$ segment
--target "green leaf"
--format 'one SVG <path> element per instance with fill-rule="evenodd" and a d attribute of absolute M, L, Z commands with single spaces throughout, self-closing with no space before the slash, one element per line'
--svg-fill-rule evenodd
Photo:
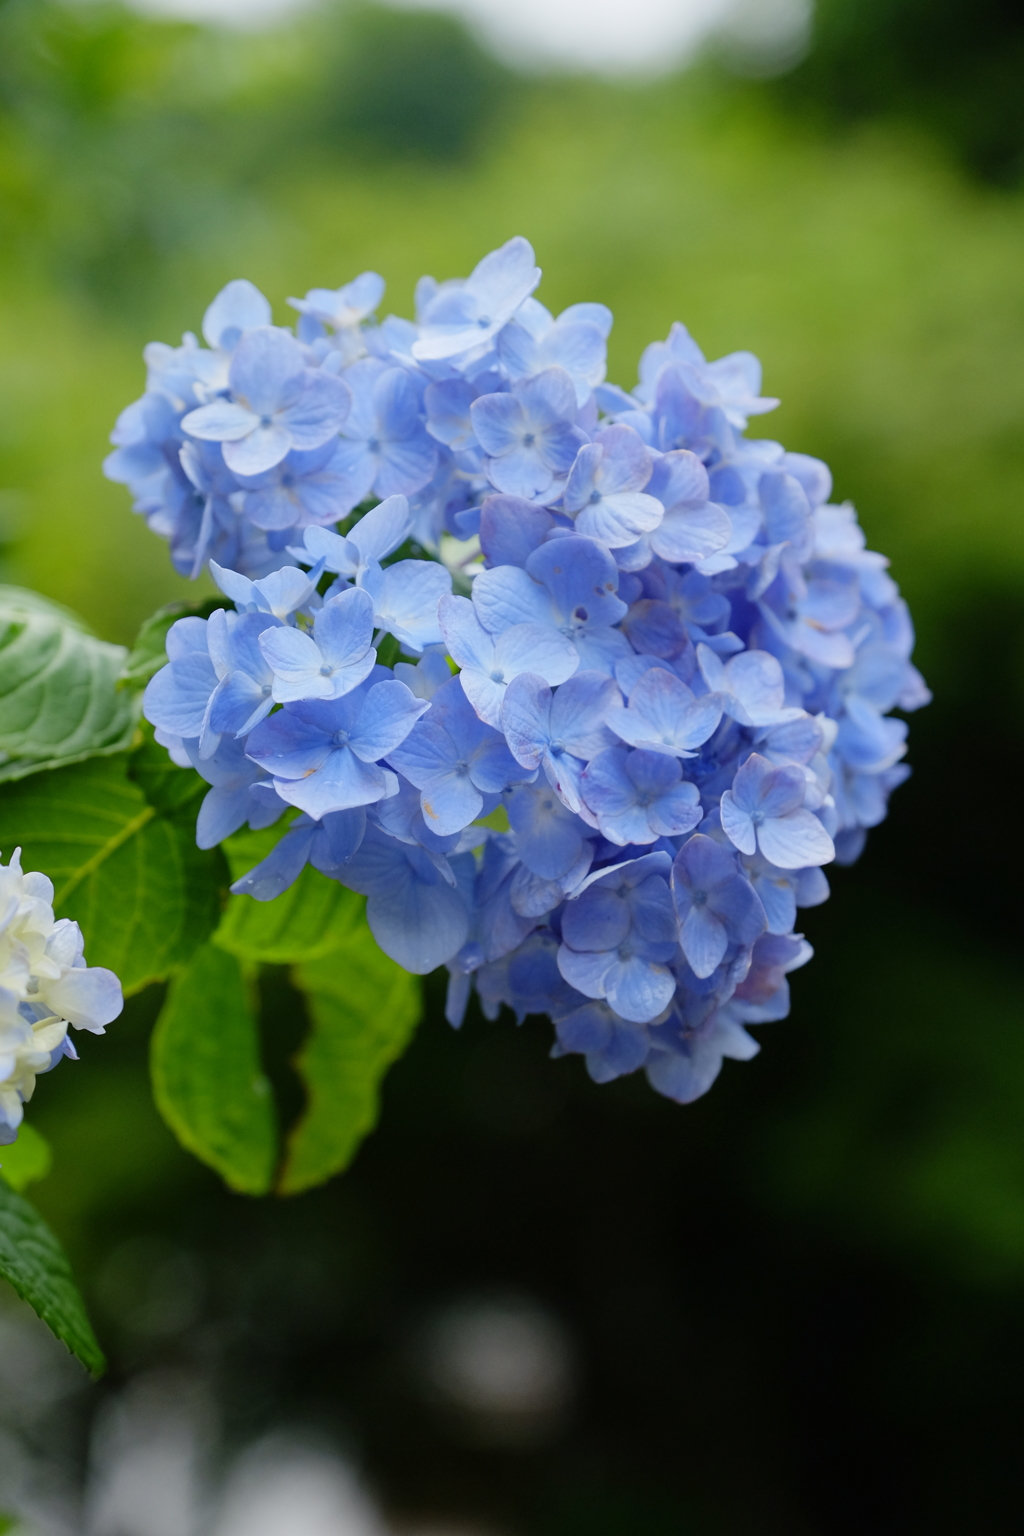
<path fill-rule="evenodd" d="M 118 678 L 118 688 L 134 691 L 142 691 L 151 677 L 167 662 L 166 649 L 166 637 L 171 625 L 180 618 L 192 615 L 206 618 L 215 608 L 231 607 L 227 599 L 219 594 L 194 606 L 180 601 L 164 606 L 143 622 L 132 648 L 127 654 Z"/>
<path fill-rule="evenodd" d="M 17 779 L 49 768 L 125 749 L 133 738 L 137 712 L 132 699 L 115 688 L 126 654 L 124 648 L 98 640 L 75 615 L 35 594 L 15 587 L 0 586 L 0 781 Z"/>
<path fill-rule="evenodd" d="M 192 767 L 182 768 L 173 761 L 166 748 L 155 742 L 152 725 L 144 721 L 140 727 L 140 743 L 131 753 L 128 763 L 128 775 L 141 789 L 148 803 L 161 815 L 188 818 L 193 827 L 202 801 L 210 787 Z"/>
<path fill-rule="evenodd" d="M 73 1279 L 68 1261 L 58 1241 L 30 1204 L 0 1178 L 0 1274 L 95 1376 L 103 1373 L 106 1363 L 89 1322 L 82 1299 Z"/>
<path fill-rule="evenodd" d="M 293 974 L 297 986 L 305 993 L 312 1027 L 295 1063 L 306 1085 L 307 1111 L 290 1135 L 286 1162 L 278 1186 L 280 1194 L 294 1194 L 320 1183 L 344 1169 L 378 1118 L 380 1084 L 388 1067 L 405 1050 L 421 1014 L 420 982 L 379 951 L 367 927 L 362 926 L 345 946 L 328 957 L 297 966 Z"/>
<path fill-rule="evenodd" d="M 151 1067 L 154 1096 L 158 1109 L 184 1147 L 219 1173 L 232 1190 L 257 1196 L 270 1189 L 277 1155 L 276 1119 L 270 1085 L 261 1070 L 256 1023 L 248 1006 L 245 982 L 238 960 L 208 944 L 197 951 L 190 965 L 172 984 L 152 1036 Z"/>
<path fill-rule="evenodd" d="M 20 1194 L 28 1184 L 46 1177 L 52 1165 L 52 1151 L 48 1142 L 32 1125 L 22 1122 L 16 1141 L 0 1148 L 0 1169 L 5 1182 Z"/>
<path fill-rule="evenodd" d="M 220 917 L 220 891 L 228 881 L 220 850 L 202 851 L 195 846 L 193 818 L 160 816 L 128 774 L 129 758 L 122 755 L 90 761 L 0 787 L 0 850 L 22 845 L 24 868 L 43 871 L 54 881 L 56 915 L 75 918 L 84 930 L 88 963 L 112 968 L 128 994 L 153 981 L 165 978 L 186 961 L 212 932 Z"/>
<path fill-rule="evenodd" d="M 216 944 L 245 961 L 291 964 L 328 955 L 347 942 L 363 920 L 364 899 L 307 865 L 291 887 L 270 902 L 259 902 L 247 894 L 231 895 L 214 938 Z M 248 871 L 271 851 L 285 829 L 279 827 L 258 833 L 237 833 L 225 845 L 233 881 Z"/>

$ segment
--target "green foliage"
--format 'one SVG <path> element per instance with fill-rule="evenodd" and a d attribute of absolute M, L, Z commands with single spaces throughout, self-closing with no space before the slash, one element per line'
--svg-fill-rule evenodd
<path fill-rule="evenodd" d="M 348 941 L 362 920 L 364 899 L 307 865 L 293 885 L 271 902 L 260 902 L 245 894 L 231 896 L 213 942 L 241 959 L 255 963 L 292 964 L 328 955 Z M 268 854 L 281 835 L 280 826 L 255 833 L 244 831 L 236 834 L 225 844 L 233 879 L 237 879 Z"/>
<path fill-rule="evenodd" d="M 0 1274 L 94 1375 L 103 1374 L 105 1359 L 94 1335 L 64 1252 L 52 1233 L 29 1203 L 0 1178 Z"/>
<path fill-rule="evenodd" d="M 306 993 L 312 1028 L 295 1061 L 307 1088 L 307 1111 L 289 1137 L 287 1156 L 278 1186 L 280 1193 L 292 1195 L 322 1182 L 347 1167 L 361 1141 L 375 1125 L 379 1111 L 379 1087 L 386 1070 L 407 1046 L 421 1014 L 420 982 L 381 953 L 364 926 L 346 946 L 327 957 L 299 965 L 293 974 L 297 985 Z"/>
<path fill-rule="evenodd" d="M 135 713 L 131 700 L 113 688 L 124 661 L 124 649 L 96 639 L 76 616 L 33 593 L 14 587 L 0 587 L 0 781 L 17 779 L 42 770 L 82 760 L 94 754 L 116 752 L 126 748 L 134 733 Z"/>
<path fill-rule="evenodd" d="M 78 920 L 86 937 L 88 962 L 109 967 L 119 975 L 126 994 L 167 976 L 186 962 L 215 928 L 220 914 L 220 889 L 227 881 L 220 851 L 202 851 L 195 846 L 193 814 L 163 815 L 129 776 L 129 755 L 102 757 L 6 786 L 0 794 L 0 849 L 22 845 L 24 868 L 43 870 L 55 883 L 55 913 Z M 196 782 L 195 774 L 180 772 L 183 788 Z"/>
<path fill-rule="evenodd" d="M 16 1142 L 0 1148 L 0 1171 L 4 1180 L 11 1188 L 20 1193 L 31 1183 L 42 1179 L 49 1173 L 52 1163 L 52 1152 L 49 1144 L 33 1125 L 23 1121 Z"/>
<path fill-rule="evenodd" d="M 152 1037 L 151 1068 L 154 1096 L 160 1112 L 185 1147 L 220 1174 L 232 1190 L 251 1195 L 263 1194 L 271 1187 L 277 1148 L 275 1113 L 269 1084 L 260 1067 L 257 1031 L 239 961 L 208 944 L 197 951 L 189 967 L 173 981 Z"/>
<path fill-rule="evenodd" d="M 994 181 L 1019 182 L 1024 175 L 1024 10 L 1003 0 L 820 0 L 815 9 L 813 46 L 807 59 L 780 85 L 783 99 L 810 101 L 833 116 L 847 119 L 882 113 L 916 117 L 948 141 L 974 171 Z"/>
<path fill-rule="evenodd" d="M 128 775 L 140 788 L 147 802 L 159 815 L 178 817 L 191 825 L 194 840 L 194 822 L 209 786 L 192 768 L 180 768 L 171 758 L 167 749 L 155 742 L 152 725 L 144 721 L 140 728 L 141 741 L 128 759 Z"/>
<path fill-rule="evenodd" d="M 467 156 L 508 99 L 515 78 L 485 51 L 455 17 L 429 12 L 397 12 L 378 6 L 354 7 L 337 40 L 337 61 L 329 68 L 323 86 L 325 127 L 380 154 L 445 161 Z"/>

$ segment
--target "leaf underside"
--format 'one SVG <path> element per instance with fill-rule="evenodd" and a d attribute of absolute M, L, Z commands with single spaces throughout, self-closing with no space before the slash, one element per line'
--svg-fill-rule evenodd
<path fill-rule="evenodd" d="M 68 1261 L 58 1241 L 30 1204 L 0 1179 L 0 1274 L 94 1375 L 102 1374 L 106 1363 L 87 1316 L 82 1299 L 73 1279 Z"/>
<path fill-rule="evenodd" d="M 14 587 L 0 586 L 0 782 L 18 779 L 45 769 L 77 762 L 95 754 L 120 752 L 130 744 L 135 729 L 136 708 L 131 696 L 115 688 L 127 654 L 124 648 L 96 639 L 74 615 L 38 596 Z"/>
<path fill-rule="evenodd" d="M 159 1110 L 185 1148 L 216 1171 L 235 1191 L 258 1196 L 271 1187 L 277 1155 L 277 1132 L 271 1088 L 260 1068 L 257 1027 L 248 1004 L 244 979 L 238 959 L 208 944 L 197 951 L 188 967 L 172 983 L 152 1037 L 151 1066 L 154 1096 Z"/>
<path fill-rule="evenodd" d="M 420 982 L 379 951 L 367 928 L 361 925 L 347 945 L 328 956 L 298 965 L 293 973 L 296 984 L 306 995 L 311 1029 L 294 1063 L 306 1086 L 307 1110 L 289 1137 L 287 1156 L 277 1187 L 281 1194 L 294 1194 L 325 1181 L 347 1167 L 362 1140 L 375 1125 L 379 1111 L 380 1084 L 389 1066 L 407 1047 L 421 1013 Z"/>

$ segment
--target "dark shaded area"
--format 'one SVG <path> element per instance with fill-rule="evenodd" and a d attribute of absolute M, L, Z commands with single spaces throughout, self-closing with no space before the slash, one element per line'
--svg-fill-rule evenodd
<path fill-rule="evenodd" d="M 442 161 L 463 159 L 475 150 L 507 107 L 515 79 L 453 17 L 429 12 L 399 12 L 366 6 L 348 12 L 339 28 L 337 56 L 327 69 L 321 88 L 323 104 L 320 143 L 337 141 L 385 155 Z"/>
<path fill-rule="evenodd" d="M 1014 761 L 1021 746 L 1018 656 L 1024 630 L 1019 594 L 986 590 L 951 601 L 924 658 L 939 694 L 913 726 L 914 775 L 856 868 L 834 872 L 831 902 L 803 915 L 818 955 L 795 979 L 791 1020 L 760 1031 L 763 1054 L 748 1066 L 729 1063 L 708 1098 L 683 1109 L 655 1096 L 640 1078 L 596 1088 L 575 1059 L 550 1062 L 547 1021 L 487 1023 L 474 1011 L 460 1035 L 443 1023 L 441 982 L 428 982 L 428 1012 L 412 1048 L 387 1077 L 381 1122 L 344 1178 L 293 1201 L 246 1202 L 177 1150 L 149 1107 L 141 1142 L 154 1176 L 138 1190 L 105 1182 L 89 1202 L 68 1185 L 67 1119 L 80 1087 L 69 1070 L 49 1081 L 34 1118 L 56 1142 L 62 1175 L 39 1189 L 41 1203 L 67 1200 L 83 1231 L 77 1253 L 113 1372 L 107 1391 L 145 1364 L 178 1363 L 211 1375 L 224 1405 L 227 1450 L 282 1422 L 324 1430 L 356 1455 L 396 1516 L 464 1518 L 534 1536 L 795 1536 L 1002 1535 L 1015 1527 L 1024 1362 L 1024 1053 L 1016 983 L 1015 851 L 1000 838 L 936 839 L 931 831 L 956 800 L 960 767 L 948 744 L 969 741 L 985 761 Z M 433 1403 L 417 1378 L 415 1341 L 424 1319 L 454 1300 L 496 1296 L 529 1297 L 562 1322 L 577 1365 L 569 1414 L 534 1442 L 489 1441 Z M 140 1085 L 154 1000 L 146 993 L 89 1061 L 92 1101 L 104 1099 L 101 1082 Z M 280 1090 L 303 1025 L 283 971 L 269 972 L 262 989 L 269 1068 Z"/>
<path fill-rule="evenodd" d="M 814 107 L 821 115 L 842 122 L 883 115 L 915 119 L 946 141 L 974 173 L 994 182 L 1010 185 L 1024 177 L 1024 10 L 1016 0 L 817 0 L 809 57 L 773 87 L 790 104 Z"/>

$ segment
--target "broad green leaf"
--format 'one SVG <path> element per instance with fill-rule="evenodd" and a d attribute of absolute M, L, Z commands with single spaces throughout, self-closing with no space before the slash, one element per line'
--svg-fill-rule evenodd
<path fill-rule="evenodd" d="M 131 698 L 115 687 L 126 656 L 124 648 L 98 640 L 75 615 L 37 595 L 11 586 L 0 586 L 0 781 L 18 779 L 45 769 L 82 760 L 95 754 L 118 752 L 131 744 L 137 711 Z"/>
<path fill-rule="evenodd" d="M 186 961 L 215 928 L 220 916 L 220 891 L 227 882 L 223 859 L 218 850 L 202 851 L 195 846 L 193 816 L 161 817 L 128 775 L 129 758 L 125 755 L 97 759 L 0 787 L 0 847 L 8 856 L 15 846 L 23 846 L 23 868 L 43 871 L 54 881 L 56 914 L 78 920 L 84 932 L 88 962 L 115 970 L 127 994 L 168 975 Z"/>
<path fill-rule="evenodd" d="M 73 1279 L 68 1261 L 58 1241 L 31 1205 L 0 1178 L 0 1274 L 95 1376 L 102 1373 L 106 1363 L 89 1322 L 82 1299 Z"/>
<path fill-rule="evenodd" d="M 172 982 L 152 1037 L 151 1068 L 154 1097 L 159 1110 L 184 1147 L 215 1170 L 234 1191 L 255 1195 L 265 1193 L 271 1186 L 277 1154 L 276 1118 L 270 1086 L 261 1070 L 256 1023 L 250 1010 L 241 966 L 235 958 L 209 944 L 198 950 L 188 968 Z"/>
<path fill-rule="evenodd" d="M 118 680 L 119 688 L 142 691 L 152 676 L 166 663 L 166 637 L 171 625 L 180 618 L 192 615 L 207 617 L 214 609 L 233 606 L 220 594 L 195 605 L 179 602 L 163 606 L 143 622 L 132 648 L 126 655 Z"/>
<path fill-rule="evenodd" d="M 348 1165 L 361 1141 L 375 1125 L 379 1110 L 379 1088 L 386 1070 L 407 1046 L 421 1013 L 420 982 L 379 951 L 367 927 L 361 926 L 349 943 L 330 956 L 297 966 L 292 976 L 306 996 L 311 1030 L 295 1062 L 307 1088 L 307 1110 L 289 1137 L 287 1157 L 278 1187 L 281 1194 L 294 1194 L 325 1181 Z"/>
<path fill-rule="evenodd" d="M 17 1140 L 11 1144 L 0 1147 L 0 1171 L 7 1184 L 20 1193 L 31 1183 L 44 1178 L 49 1172 L 52 1165 L 52 1151 L 48 1142 L 31 1124 L 23 1122 L 19 1130 Z"/>
<path fill-rule="evenodd" d="M 128 775 L 139 786 L 148 802 L 160 815 L 188 817 L 193 827 L 202 801 L 210 787 L 192 767 L 182 768 L 173 761 L 166 748 L 155 742 L 152 725 L 144 721 L 139 728 L 140 742 L 128 759 Z"/>
<path fill-rule="evenodd" d="M 260 902 L 245 894 L 231 896 L 213 942 L 241 959 L 256 962 L 291 964 L 326 956 L 348 941 L 361 923 L 365 900 L 308 865 L 289 889 L 270 902 Z M 270 852 L 286 828 L 279 826 L 256 833 L 246 832 L 235 834 L 225 845 L 233 881 L 249 870 Z"/>

